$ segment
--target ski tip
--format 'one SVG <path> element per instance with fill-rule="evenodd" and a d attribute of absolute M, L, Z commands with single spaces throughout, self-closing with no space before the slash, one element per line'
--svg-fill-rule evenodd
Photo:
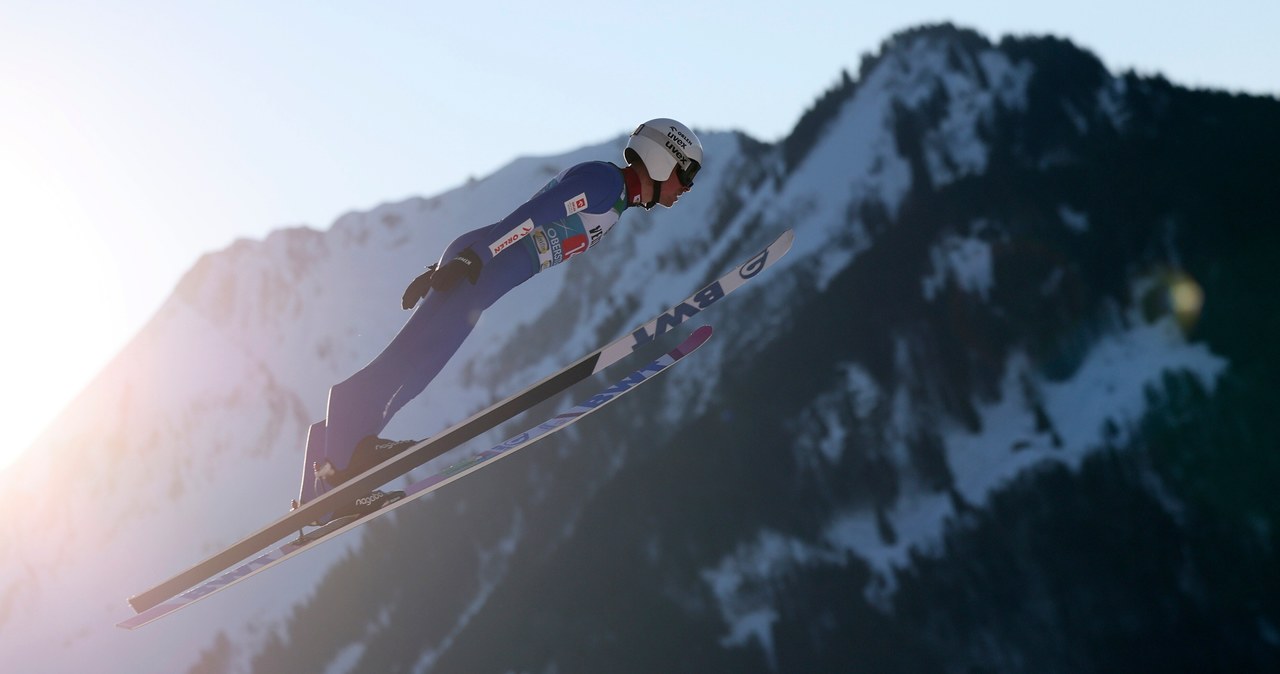
<path fill-rule="evenodd" d="M 684 357 L 704 344 L 711 336 L 713 332 L 713 328 L 709 325 L 703 325 L 696 329 L 678 346 L 669 353 L 675 360 Z"/>
<path fill-rule="evenodd" d="M 793 243 L 795 236 L 794 229 L 789 228 L 780 235 L 777 241 L 783 246 L 785 250 L 789 250 Z"/>

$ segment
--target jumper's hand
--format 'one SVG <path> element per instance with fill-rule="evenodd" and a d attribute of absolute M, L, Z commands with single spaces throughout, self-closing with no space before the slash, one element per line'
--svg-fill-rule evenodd
<path fill-rule="evenodd" d="M 414 279 L 407 288 L 403 296 L 402 305 L 405 310 L 410 310 L 428 293 L 432 286 L 432 280 L 437 270 L 437 264 L 434 263 L 429 266 L 425 272 Z"/>
<path fill-rule="evenodd" d="M 474 286 L 481 272 L 482 262 L 477 254 L 470 249 L 464 249 L 458 256 L 441 266 L 435 273 L 430 286 L 437 291 L 444 292 L 452 290 L 464 277 Z"/>

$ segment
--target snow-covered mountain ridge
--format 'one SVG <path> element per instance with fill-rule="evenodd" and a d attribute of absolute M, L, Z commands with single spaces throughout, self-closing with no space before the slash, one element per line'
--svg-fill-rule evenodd
<path fill-rule="evenodd" d="M 819 100 L 784 142 L 768 146 L 736 133 L 704 133 L 709 167 L 675 210 L 628 214 L 598 249 L 527 283 L 490 310 L 450 367 L 388 428 L 388 436 L 426 436 L 603 344 L 700 286 L 790 226 L 798 233 L 794 250 L 748 290 L 699 317 L 717 327 L 716 339 L 660 383 L 550 440 L 372 526 L 135 634 L 114 630 L 125 596 L 242 535 L 285 507 L 297 484 L 304 428 L 322 414 L 326 389 L 376 354 L 408 315 L 398 308 L 402 287 L 458 233 L 498 218 L 564 166 L 586 159 L 619 160 L 622 138 L 551 158 L 527 158 L 453 191 L 346 215 L 327 230 L 288 229 L 205 256 L 143 331 L 16 469 L 0 503 L 26 516 L 5 521 L 0 561 L 0 654 L 29 671 L 61 671 L 110 663 L 121 671 L 483 671 L 945 669 L 1082 670 L 1147 660 L 1107 643 L 1156 642 L 1178 655 L 1178 630 L 1212 619 L 1203 597 L 1226 584 L 1206 550 L 1225 541 L 1248 548 L 1254 539 L 1194 524 L 1211 511 L 1229 523 L 1239 510 L 1268 527 L 1269 501 L 1230 506 L 1194 467 L 1205 452 L 1231 457 L 1238 438 L 1210 433 L 1217 404 L 1251 390 L 1242 366 L 1266 373 L 1270 362 L 1237 336 L 1242 325 L 1266 332 L 1242 305 L 1257 292 L 1230 279 L 1268 248 L 1247 226 L 1275 200 L 1250 187 L 1275 166 L 1276 137 L 1263 122 L 1277 102 L 1183 91 L 1162 81 L 1108 73 L 1094 57 L 1053 38 L 1007 39 L 999 43 L 943 25 L 899 34 Z M 1255 600 L 1247 619 L 1222 622 L 1225 663 L 1274 662 L 1276 606 Z M 598 380 L 504 428 L 517 431 L 600 386 Z M 1201 289 L 1205 307 L 1178 304 L 1173 278 Z M 1160 615 L 1135 588 L 1177 599 Z M 1265 443 L 1269 430 L 1250 416 L 1241 420 Z M 1088 598 L 1107 608 L 1103 616 L 1073 607 Z M 1174 561 L 1182 580 L 1161 586 Z M 1087 529 L 1097 543 L 1072 544 Z"/>

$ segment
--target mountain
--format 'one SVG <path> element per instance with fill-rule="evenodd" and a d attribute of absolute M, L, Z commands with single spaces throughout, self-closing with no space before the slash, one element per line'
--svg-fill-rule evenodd
<path fill-rule="evenodd" d="M 346 215 L 325 232 L 292 228 L 203 257 L 149 324 L 11 471 L 0 500 L 9 516 L 0 527 L 0 660 L 20 671 L 294 672 L 667 671 L 843 671 L 916 672 L 1263 671 L 1280 669 L 1280 433 L 1272 384 L 1280 373 L 1280 307 L 1269 285 L 1280 235 L 1270 224 L 1280 210 L 1280 101 L 1177 86 L 1158 77 L 1110 73 L 1094 55 L 1055 37 L 989 38 L 948 24 L 899 32 L 818 98 L 785 140 L 767 145 L 738 133 L 704 133 L 708 171 L 673 210 L 628 214 L 599 249 L 534 278 L 491 309 L 443 375 L 387 428 L 388 437 L 425 437 L 602 344 L 710 280 L 790 226 L 798 235 L 792 252 L 757 282 L 698 317 L 717 326 L 716 339 L 660 381 L 558 435 L 368 526 L 137 633 L 116 631 L 126 596 L 257 528 L 295 493 L 305 426 L 321 416 L 327 389 L 376 354 L 405 319 L 398 302 L 404 285 L 457 233 L 497 219 L 564 166 L 586 159 L 619 160 L 622 138 L 557 157 L 520 159 L 493 175 L 440 195 Z M 591 380 L 441 461 L 538 422 L 600 387 Z"/>

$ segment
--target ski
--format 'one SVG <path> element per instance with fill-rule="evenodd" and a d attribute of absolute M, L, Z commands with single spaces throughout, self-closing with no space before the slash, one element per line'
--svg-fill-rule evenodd
<path fill-rule="evenodd" d="M 361 517 L 354 515 L 336 519 L 291 541 L 258 556 L 173 598 L 149 608 L 121 622 L 116 626 L 131 630 L 150 623 L 242 581 L 312 547 L 314 543 L 334 538 L 338 535 L 374 519 L 457 480 L 491 463 L 554 433 L 596 411 L 664 371 L 704 344 L 712 334 L 711 326 L 702 326 L 691 333 L 679 346 L 621 379 L 602 391 L 567 411 L 552 418 L 491 448 L 473 455 L 439 472 L 405 487 L 403 497 Z"/>
<path fill-rule="evenodd" d="M 516 394 L 495 404 L 437 435 L 420 443 L 372 468 L 287 514 L 221 551 L 168 579 L 129 598 L 129 603 L 137 613 L 147 610 L 277 543 L 336 507 L 354 494 L 368 492 L 459 446 L 607 367 L 673 329 L 743 285 L 773 264 L 789 250 L 794 239 L 794 231 L 788 229 L 766 248 L 685 300 L 624 336 Z"/>

